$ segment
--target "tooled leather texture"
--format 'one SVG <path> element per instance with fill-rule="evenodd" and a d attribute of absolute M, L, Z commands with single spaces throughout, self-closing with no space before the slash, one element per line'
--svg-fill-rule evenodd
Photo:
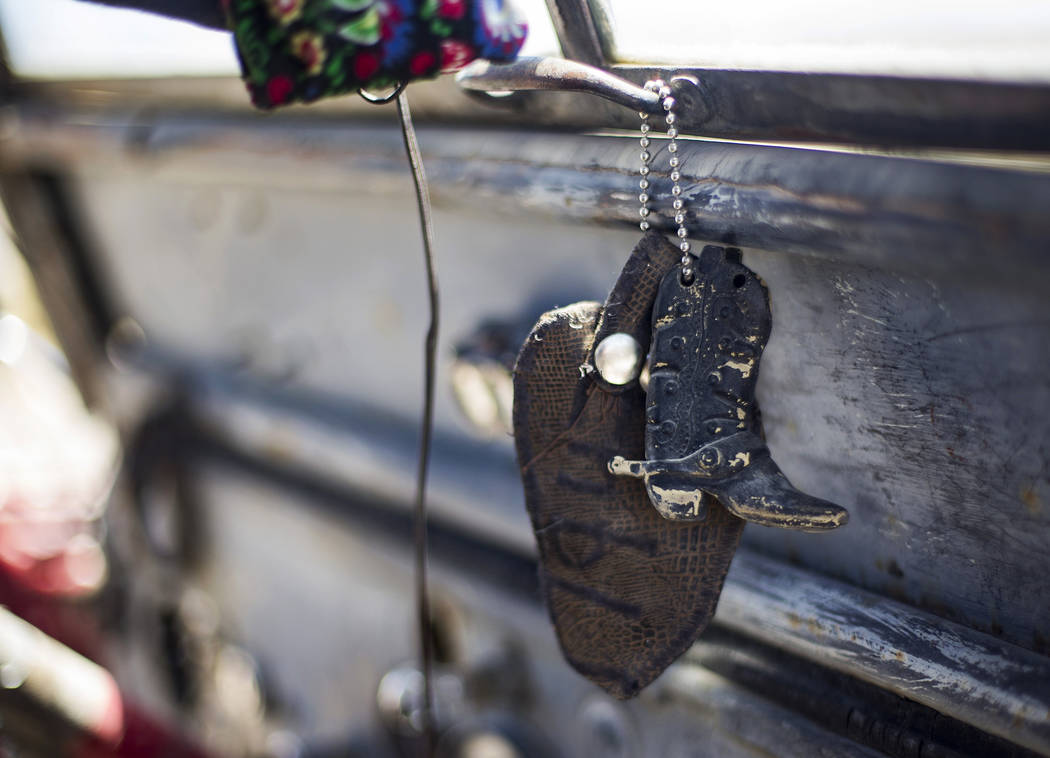
<path fill-rule="evenodd" d="M 538 322 L 521 351 L 514 374 L 514 427 L 527 505 L 538 545 L 544 596 L 563 652 L 572 667 L 619 699 L 633 697 L 691 645 L 712 616 L 744 523 L 715 502 L 704 520 L 686 522 L 663 519 L 652 507 L 642 480 L 612 475 L 607 466 L 613 456 L 644 458 L 645 396 L 636 381 L 624 387 L 607 386 L 589 366 L 597 332 L 624 331 L 636 335 L 644 350 L 648 350 L 652 305 L 663 276 L 675 266 L 681 253 L 659 234 L 649 233 L 635 249 L 604 308 L 596 303 L 580 303 L 547 313 Z"/>
<path fill-rule="evenodd" d="M 709 244 L 694 262 L 695 277 L 685 282 L 677 269 L 666 274 L 655 299 L 646 418 L 646 486 L 652 503 L 668 519 L 701 519 L 714 502 L 741 518 L 764 525 L 808 531 L 825 531 L 846 524 L 849 514 L 844 508 L 796 490 L 776 465 L 765 443 L 755 400 L 761 356 L 771 332 L 772 323 L 768 292 L 760 279 L 740 262 L 739 253 Z M 622 472 L 625 466 L 617 460 L 613 468 Z"/>
<path fill-rule="evenodd" d="M 683 458 L 716 439 L 746 431 L 761 435 L 754 406 L 759 360 L 772 330 L 768 294 L 758 277 L 722 248 L 708 245 L 694 262 L 695 280 L 684 285 L 678 271 L 668 272 L 660 286 L 653 310 L 656 322 L 652 338 L 651 372 L 646 411 L 646 451 L 648 460 Z M 659 502 L 660 493 L 691 491 L 700 496 L 696 481 L 675 473 L 653 475 L 646 481 L 652 501 Z M 663 508 L 673 512 L 680 507 L 684 512 L 669 517 L 688 517 L 689 506 L 669 502 Z M 695 509 L 701 516 L 714 500 L 706 494 Z"/>

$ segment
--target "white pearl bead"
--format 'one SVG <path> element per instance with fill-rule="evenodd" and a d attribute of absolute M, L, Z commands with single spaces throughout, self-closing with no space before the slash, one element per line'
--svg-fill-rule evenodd
<path fill-rule="evenodd" d="M 642 356 L 641 346 L 634 337 L 626 333 L 619 332 L 606 337 L 598 346 L 595 352 L 595 366 L 599 373 L 606 382 L 616 385 L 625 385 L 638 377 L 641 368 Z"/>

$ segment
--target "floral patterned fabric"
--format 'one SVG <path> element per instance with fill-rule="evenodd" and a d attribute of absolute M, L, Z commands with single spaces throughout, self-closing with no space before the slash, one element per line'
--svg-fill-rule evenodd
<path fill-rule="evenodd" d="M 511 61 L 522 47 L 527 27 L 508 0 L 223 0 L 237 45 L 243 76 L 256 106 L 266 109 L 295 102 L 306 102 L 363 88 L 378 91 L 411 80 L 431 77 L 460 68 L 479 56 L 496 61 Z"/>

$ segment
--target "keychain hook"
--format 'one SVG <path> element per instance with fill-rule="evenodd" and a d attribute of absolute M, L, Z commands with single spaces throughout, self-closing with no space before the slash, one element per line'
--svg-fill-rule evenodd
<path fill-rule="evenodd" d="M 364 100 L 370 104 L 377 105 L 384 105 L 395 101 L 400 96 L 407 86 L 407 82 L 397 82 L 392 92 L 388 95 L 381 96 L 375 95 L 369 92 L 364 88 L 359 88 L 358 93 Z"/>

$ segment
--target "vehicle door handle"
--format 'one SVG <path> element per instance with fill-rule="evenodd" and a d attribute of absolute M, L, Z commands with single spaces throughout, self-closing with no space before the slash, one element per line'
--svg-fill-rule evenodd
<path fill-rule="evenodd" d="M 479 59 L 466 66 L 455 78 L 460 87 L 471 91 L 486 92 L 536 90 L 573 91 L 593 94 L 635 110 L 653 113 L 660 111 L 660 99 L 657 93 L 601 69 L 575 61 L 551 57 L 523 58 L 508 64 L 496 64 Z M 690 81 L 689 77 L 675 77 L 679 81 Z"/>

